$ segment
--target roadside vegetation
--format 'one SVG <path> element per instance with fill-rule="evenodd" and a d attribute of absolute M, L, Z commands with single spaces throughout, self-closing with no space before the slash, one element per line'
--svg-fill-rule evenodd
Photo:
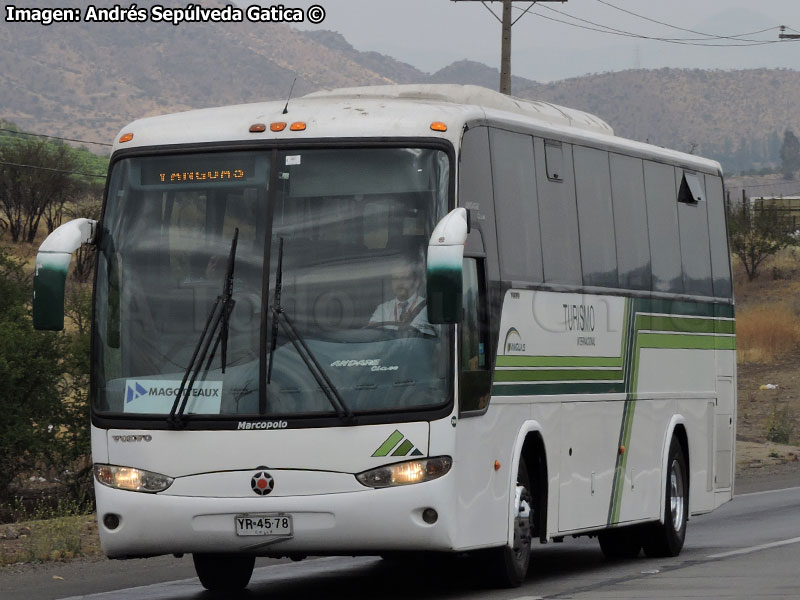
<path fill-rule="evenodd" d="M 737 440 L 764 445 L 761 457 L 748 459 L 747 465 L 755 469 L 769 468 L 777 464 L 800 461 L 797 448 L 800 444 L 800 306 L 800 248 L 789 246 L 769 257 L 763 262 L 761 275 L 751 280 L 740 260 L 734 261 L 734 283 L 737 326 L 738 398 Z"/>
<path fill-rule="evenodd" d="M 82 250 L 74 262 L 66 303 L 66 327 L 64 332 L 35 332 L 31 319 L 32 275 L 36 250 L 44 237 L 66 220 L 78 215 L 97 217 L 102 190 L 102 179 L 84 175 L 104 172 L 107 159 L 56 141 L 18 134 L 13 124 L 3 121 L 0 139 L 0 381 L 4 382 L 0 391 L 0 530 L 0 539 L 16 541 L 15 548 L 27 539 L 21 550 L 29 559 L 79 554 L 69 530 L 93 507 L 87 401 L 89 364 L 90 278 L 94 257 L 91 250 Z M 10 561 L 4 544 L 0 562 Z"/>
<path fill-rule="evenodd" d="M 75 558 L 96 556 L 101 553 L 94 514 L 87 513 L 85 505 L 69 500 L 61 500 L 54 504 L 41 501 L 33 507 L 29 507 L 18 501 L 12 507 L 12 522 L 0 526 L 0 567 L 20 563 L 70 560 Z"/>

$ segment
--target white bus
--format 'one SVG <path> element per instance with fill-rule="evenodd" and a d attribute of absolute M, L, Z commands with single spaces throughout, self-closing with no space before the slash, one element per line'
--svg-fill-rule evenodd
<path fill-rule="evenodd" d="M 584 112 L 507 97 L 478 87 L 421 85 L 341 89 L 291 100 L 195 111 L 135 121 L 123 129 L 113 150 L 102 219 L 67 222 L 44 242 L 37 257 L 34 314 L 38 328 L 63 327 L 63 287 L 71 251 L 86 241 L 97 246 L 92 353 L 92 445 L 98 518 L 103 551 L 113 559 L 192 553 L 200 581 L 209 590 L 245 588 L 256 556 L 455 554 L 480 553 L 486 570 L 502 585 L 520 585 L 528 568 L 532 543 L 595 535 L 609 557 L 673 556 L 681 552 L 689 516 L 712 510 L 731 499 L 736 395 L 734 311 L 720 164 L 617 137 L 606 123 Z"/>

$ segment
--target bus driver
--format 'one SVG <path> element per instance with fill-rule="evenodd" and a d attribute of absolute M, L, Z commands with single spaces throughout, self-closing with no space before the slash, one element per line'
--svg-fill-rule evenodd
<path fill-rule="evenodd" d="M 369 326 L 398 330 L 410 327 L 425 335 L 435 335 L 435 330 L 427 320 L 426 299 L 419 294 L 421 279 L 418 269 L 409 264 L 403 264 L 393 269 L 391 275 L 391 288 L 395 297 L 379 305 L 375 310 L 369 320 Z"/>

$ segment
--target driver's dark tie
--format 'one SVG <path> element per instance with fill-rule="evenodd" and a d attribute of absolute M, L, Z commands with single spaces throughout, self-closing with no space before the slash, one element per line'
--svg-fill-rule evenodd
<path fill-rule="evenodd" d="M 398 301 L 398 320 L 403 322 L 408 306 L 408 301 Z"/>

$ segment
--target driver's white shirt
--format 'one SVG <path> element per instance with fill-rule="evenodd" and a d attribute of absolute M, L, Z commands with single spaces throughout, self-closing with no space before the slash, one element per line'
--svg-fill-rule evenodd
<path fill-rule="evenodd" d="M 379 324 L 388 329 L 398 329 L 400 325 L 396 324 L 401 320 L 400 316 L 403 312 L 400 306 L 400 301 L 397 297 L 379 305 L 374 312 L 370 319 L 370 324 Z M 427 322 L 427 307 L 423 306 L 421 310 L 415 316 L 409 325 L 422 333 L 430 335 L 435 335 L 435 331 L 431 325 Z M 405 313 L 411 312 L 417 309 L 421 303 L 425 302 L 424 298 L 417 294 L 408 297 Z"/>

